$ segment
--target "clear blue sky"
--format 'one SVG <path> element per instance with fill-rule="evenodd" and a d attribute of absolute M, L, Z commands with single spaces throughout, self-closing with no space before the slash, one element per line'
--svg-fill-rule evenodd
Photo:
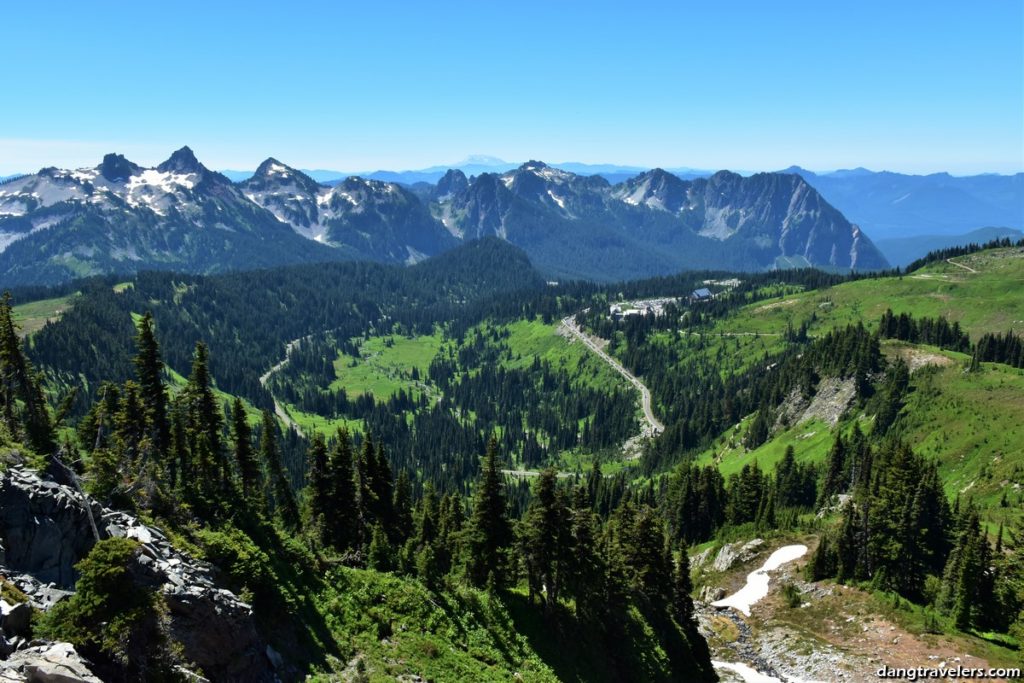
<path fill-rule="evenodd" d="M 269 155 L 297 167 L 357 171 L 418 168 L 455 162 L 473 153 L 513 160 L 604 162 L 649 166 L 772 170 L 795 164 L 818 170 L 859 166 L 913 172 L 1015 172 L 1024 169 L 1024 22 L 1020 0 L 896 2 L 763 2 L 550 1 L 221 3 L 207 2 L 106 2 L 8 3 L 3 12 L 4 81 L 0 109 L 0 175 L 56 166 L 95 165 L 106 151 L 119 151 L 147 166 L 187 143 L 210 168 L 251 169 Z"/>

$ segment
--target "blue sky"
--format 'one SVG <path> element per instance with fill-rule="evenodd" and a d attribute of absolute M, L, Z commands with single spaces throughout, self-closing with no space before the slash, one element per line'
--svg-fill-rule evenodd
<path fill-rule="evenodd" d="M 466 2 L 149 3 L 145 2 L 9 3 L 4 9 L 4 84 L 0 110 L 0 175 L 54 166 L 95 165 L 105 151 L 118 151 L 145 165 L 155 164 L 186 143 L 212 168 L 252 169 L 268 155 L 298 167 L 356 171 L 409 169 L 455 162 L 473 153 L 513 160 L 604 162 L 648 166 L 776 170 L 794 163 L 817 171 L 856 166 L 912 172 L 1013 172 L 1024 170 L 1024 19 L 1021 2 L 791 2 L 655 1 Z"/>

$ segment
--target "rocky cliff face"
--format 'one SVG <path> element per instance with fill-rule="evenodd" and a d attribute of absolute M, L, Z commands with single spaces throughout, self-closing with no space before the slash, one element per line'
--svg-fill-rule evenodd
<path fill-rule="evenodd" d="M 126 513 L 108 510 L 90 500 L 91 511 L 101 538 L 129 537 L 141 544 L 132 574 L 140 582 L 159 591 L 168 609 L 168 638 L 180 645 L 184 660 L 196 664 L 212 680 L 273 681 L 276 677 L 270 657 L 276 656 L 257 633 L 251 607 L 217 584 L 213 567 L 176 550 L 163 533 Z M 74 565 L 86 555 L 95 542 L 86 505 L 73 488 L 39 478 L 35 473 L 15 466 L 0 476 L 0 574 L 28 596 L 31 605 L 44 610 L 73 590 L 76 577 Z M 24 671 L 24 660 L 36 655 L 19 654 L 30 643 L 12 640 L 18 635 L 12 632 L 9 640 L 16 649 L 0 667 L 0 679 L 17 664 Z"/>
<path fill-rule="evenodd" d="M 866 270 L 886 268 L 887 262 L 870 240 L 798 175 L 766 173 L 745 177 L 724 170 L 708 178 L 684 180 L 658 168 L 615 186 L 596 176 L 582 176 L 532 161 L 502 175 L 484 174 L 467 183 L 451 173 L 443 179 L 445 192 L 436 192 L 432 199 L 432 213 L 454 234 L 467 239 L 493 234 L 525 249 L 535 263 L 559 273 L 595 279 L 634 278 L 691 268 L 717 268 L 747 270 L 812 266 Z"/>

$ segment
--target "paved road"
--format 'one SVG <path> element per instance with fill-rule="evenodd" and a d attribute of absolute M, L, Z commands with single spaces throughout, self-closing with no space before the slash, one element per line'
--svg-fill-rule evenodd
<path fill-rule="evenodd" d="M 310 336 L 289 341 L 286 345 L 286 349 L 285 358 L 273 366 L 259 378 L 260 385 L 265 387 L 271 376 L 283 368 L 289 361 L 290 354 L 295 347 L 301 342 Z M 301 435 L 304 435 L 302 429 L 292 418 L 283 405 L 279 402 L 275 396 L 271 393 L 273 399 L 275 414 L 289 427 L 293 429 Z"/>
<path fill-rule="evenodd" d="M 652 409 L 652 398 L 649 389 L 635 376 L 625 368 L 619 362 L 604 351 L 591 336 L 582 331 L 575 322 L 573 316 L 568 316 L 562 320 L 562 326 L 626 379 L 641 393 L 641 402 L 649 433 L 655 435 L 664 431 L 664 426 L 654 415 Z"/>

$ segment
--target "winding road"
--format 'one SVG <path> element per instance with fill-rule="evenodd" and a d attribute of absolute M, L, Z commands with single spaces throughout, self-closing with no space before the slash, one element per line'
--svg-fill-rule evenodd
<path fill-rule="evenodd" d="M 641 394 L 641 403 L 647 427 L 646 432 L 651 436 L 656 435 L 664 431 L 664 426 L 655 416 L 652 409 L 652 398 L 650 390 L 634 375 L 625 368 L 615 359 L 603 350 L 594 338 L 582 331 L 575 321 L 573 316 L 568 316 L 561 321 L 563 327 L 573 336 L 581 341 L 591 350 L 633 385 Z"/>
<path fill-rule="evenodd" d="M 958 267 L 972 273 L 978 273 L 978 271 L 970 267 L 960 263 L 954 261 L 950 258 L 951 259 L 946 259 L 947 263 Z"/>
<path fill-rule="evenodd" d="M 271 376 L 283 368 L 289 362 L 290 354 L 295 347 L 303 341 L 310 338 L 312 335 L 292 340 L 286 343 L 285 348 L 285 358 L 273 366 L 259 378 L 260 385 L 265 387 Z M 273 400 L 275 413 L 289 428 L 293 429 L 301 435 L 304 435 L 302 429 L 292 418 L 285 408 L 271 392 L 271 396 Z"/>

